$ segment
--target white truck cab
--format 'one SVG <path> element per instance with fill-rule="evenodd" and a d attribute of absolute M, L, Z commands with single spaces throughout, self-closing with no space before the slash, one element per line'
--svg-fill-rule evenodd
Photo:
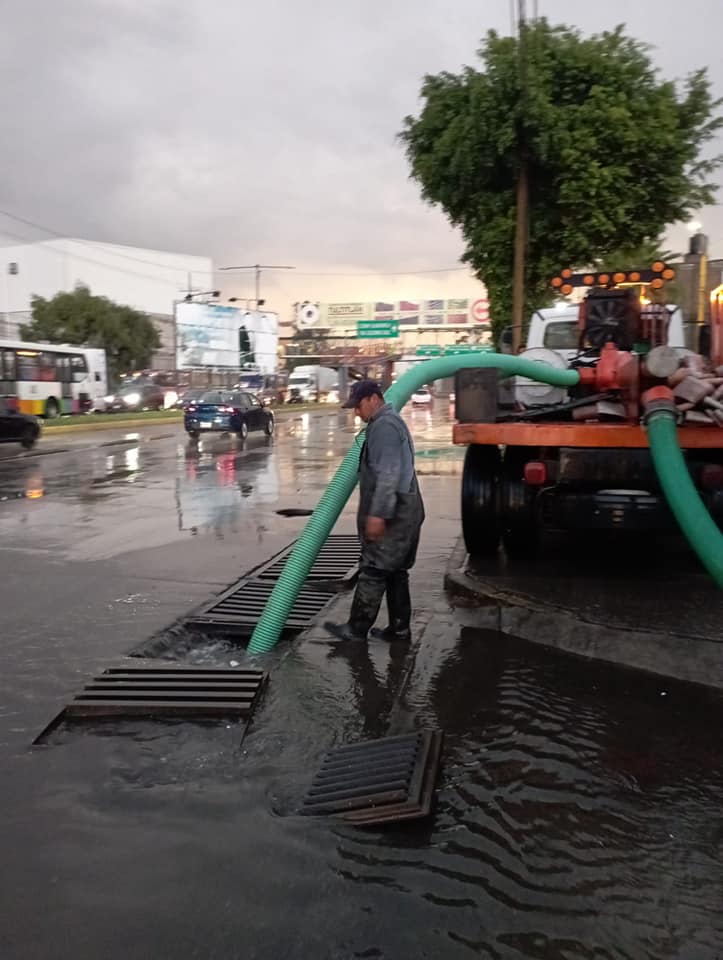
<path fill-rule="evenodd" d="M 555 351 L 568 362 L 578 353 L 579 338 L 578 317 L 578 305 L 564 303 L 548 308 L 537 310 L 531 318 L 526 345 L 527 349 L 544 347 Z M 670 313 L 670 320 L 668 330 L 668 346 L 685 348 L 682 311 L 678 306 L 671 305 L 667 307 Z"/>

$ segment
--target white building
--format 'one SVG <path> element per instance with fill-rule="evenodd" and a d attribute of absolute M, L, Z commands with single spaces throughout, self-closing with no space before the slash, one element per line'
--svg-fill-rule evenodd
<path fill-rule="evenodd" d="M 33 295 L 49 298 L 62 291 L 71 291 L 79 284 L 87 286 L 92 293 L 144 312 L 152 317 L 161 335 L 162 347 L 155 359 L 155 366 L 169 369 L 173 367 L 173 325 L 174 301 L 180 300 L 187 291 L 203 292 L 213 289 L 214 271 L 211 258 L 76 239 L 64 238 L 27 244 L 0 246 L 0 336 L 18 337 L 18 326 L 31 318 L 31 299 Z"/>

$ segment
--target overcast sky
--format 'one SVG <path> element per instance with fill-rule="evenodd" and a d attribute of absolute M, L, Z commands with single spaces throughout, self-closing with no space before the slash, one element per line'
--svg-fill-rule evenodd
<path fill-rule="evenodd" d="M 66 235 L 212 256 L 218 266 L 259 262 L 296 265 L 295 274 L 265 275 L 263 292 L 273 300 L 408 296 L 474 292 L 464 272 L 396 277 L 310 277 L 303 273 L 364 273 L 435 270 L 457 266 L 463 244 L 440 213 L 423 206 L 396 137 L 405 115 L 416 110 L 422 74 L 473 63 L 479 39 L 489 27 L 510 32 L 510 0 L 261 0 L 0 0 L 0 116 L 2 120 L 0 207 Z M 708 64 L 717 95 L 723 95 L 723 6 L 712 1 L 608 0 L 605 4 L 539 0 L 539 11 L 553 21 L 571 23 L 590 33 L 625 22 L 630 33 L 655 45 L 654 58 L 666 76 L 675 78 Z M 716 253 L 723 254 L 723 207 L 699 213 Z M 0 232 L 8 239 L 47 239 L 48 235 L 0 217 Z M 252 281 L 225 274 L 223 292 L 253 295 Z M 677 250 L 686 244 L 684 227 L 670 232 Z"/>

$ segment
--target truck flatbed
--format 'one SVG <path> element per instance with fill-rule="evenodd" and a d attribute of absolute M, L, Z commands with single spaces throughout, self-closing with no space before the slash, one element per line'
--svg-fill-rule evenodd
<path fill-rule="evenodd" d="M 635 449 L 648 448 L 647 433 L 641 425 L 633 423 L 510 423 L 479 422 L 475 423 L 456 423 L 453 428 L 453 443 L 461 445 L 492 445 L 544 447 L 629 448 Z M 723 449 L 723 430 L 716 426 L 687 425 L 679 429 L 679 439 L 682 449 Z"/>

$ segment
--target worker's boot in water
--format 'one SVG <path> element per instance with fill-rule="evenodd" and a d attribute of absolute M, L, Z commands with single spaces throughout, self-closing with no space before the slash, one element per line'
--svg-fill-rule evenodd
<path fill-rule="evenodd" d="M 371 631 L 371 636 L 384 641 L 409 643 L 411 639 L 411 602 L 408 572 L 404 570 L 389 575 L 387 579 L 387 604 L 389 619 L 389 625 L 383 629 L 375 629 Z"/>
<path fill-rule="evenodd" d="M 387 584 L 385 575 L 372 574 L 362 568 L 359 574 L 348 623 L 342 624 L 336 624 L 326 621 L 324 626 L 336 638 L 345 641 L 366 641 L 371 627 L 376 619 Z"/>

